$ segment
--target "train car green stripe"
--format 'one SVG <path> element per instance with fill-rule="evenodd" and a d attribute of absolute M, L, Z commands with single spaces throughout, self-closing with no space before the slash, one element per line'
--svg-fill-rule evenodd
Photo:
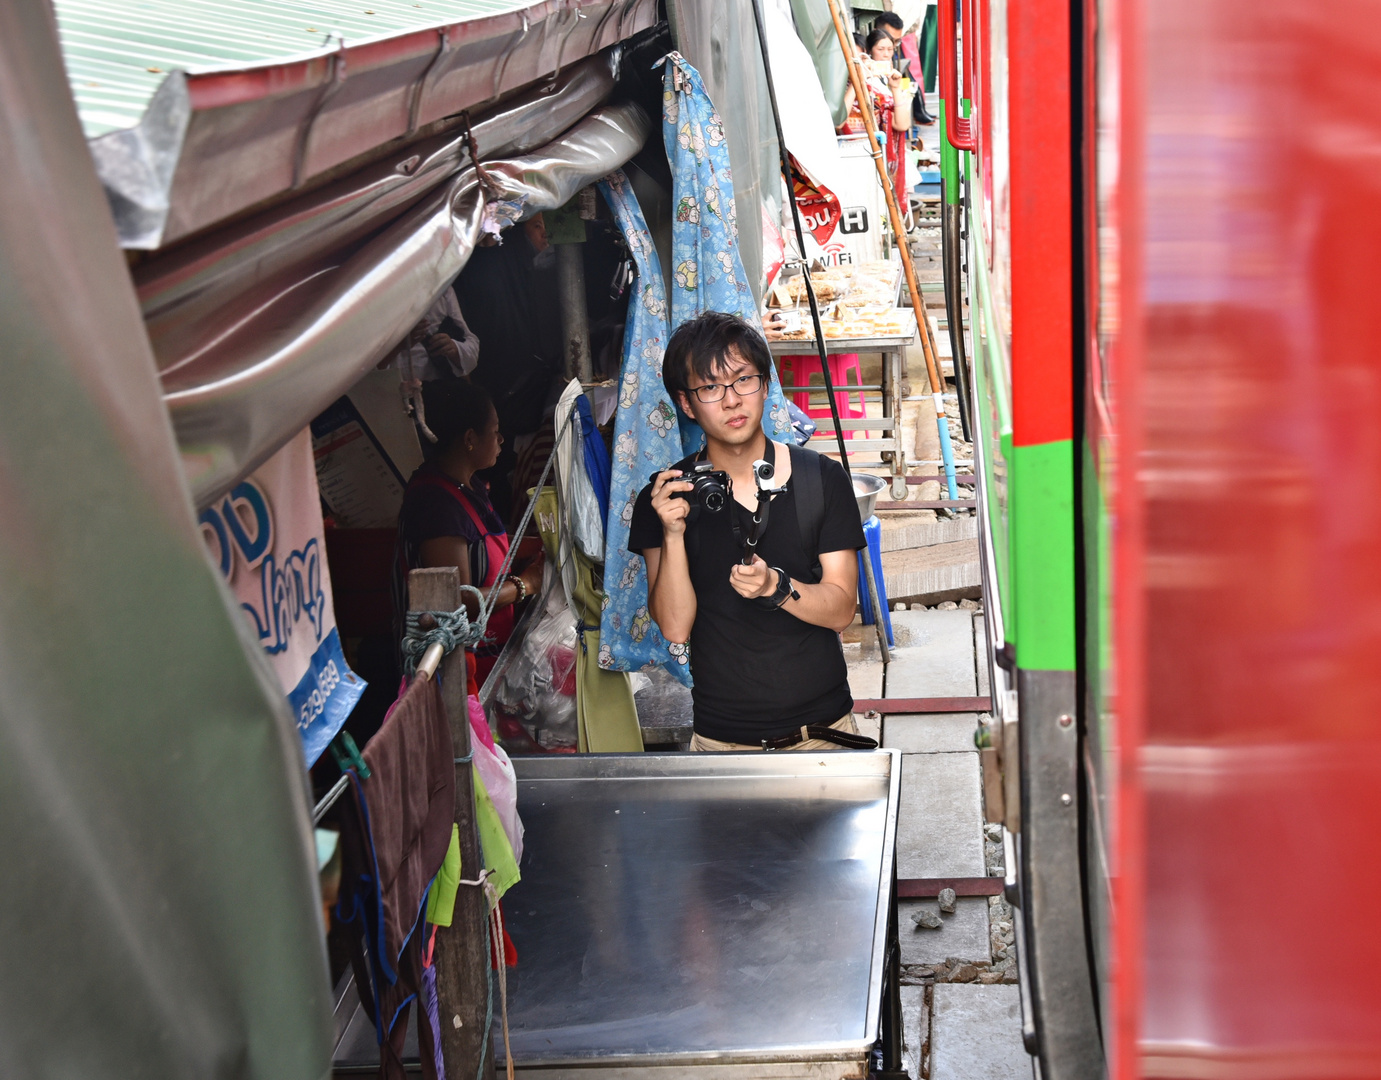
<path fill-rule="evenodd" d="M 946 135 L 945 117 L 946 107 L 942 97 L 939 102 L 937 123 L 940 141 L 941 157 L 941 171 L 943 183 L 944 200 L 947 205 L 958 205 L 960 196 L 958 161 L 958 152 L 949 141 Z"/>
<path fill-rule="evenodd" d="M 1033 445 L 1011 447 L 1008 507 L 1010 516 L 1014 630 L 1009 636 L 1015 640 L 1018 667 L 1030 670 L 1074 670 L 1076 662 L 1075 619 L 1073 468 L 1073 440 L 1062 440 Z"/>

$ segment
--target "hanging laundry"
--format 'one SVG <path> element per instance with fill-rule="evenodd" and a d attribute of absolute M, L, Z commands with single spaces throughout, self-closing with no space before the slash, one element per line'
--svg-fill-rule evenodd
<path fill-rule="evenodd" d="M 684 645 L 669 646 L 651 619 L 647 605 L 646 567 L 641 556 L 627 551 L 629 525 L 636 497 L 651 475 L 684 457 L 675 409 L 661 379 L 662 356 L 669 333 L 667 300 L 660 262 L 639 204 L 622 171 L 605 176 L 598 186 L 625 238 L 635 269 L 626 324 L 619 399 L 616 413 L 609 510 L 607 514 L 604 579 L 606 592 L 600 615 L 599 667 L 607 670 L 633 671 L 650 664 L 662 664 L 689 685 L 688 654 Z"/>
<path fill-rule="evenodd" d="M 491 873 L 490 879 L 499 897 L 520 880 L 521 876 L 514 853 L 501 819 L 479 772 L 476 768 L 473 773 L 476 813 L 476 822 L 484 865 Z"/>
<path fill-rule="evenodd" d="M 610 491 L 610 464 L 608 451 L 597 425 L 588 397 L 582 394 L 577 401 L 581 431 L 584 443 L 584 454 L 586 470 L 600 508 L 600 519 L 602 524 L 607 517 Z"/>
<path fill-rule="evenodd" d="M 557 482 L 561 493 L 563 518 L 569 530 L 567 538 L 595 564 L 603 562 L 605 549 L 604 508 L 601 504 L 586 467 L 586 451 L 578 403 L 586 402 L 579 379 L 572 379 L 563 392 L 556 407 L 554 421 L 557 434 Z"/>
<path fill-rule="evenodd" d="M 402 1051 L 410 1006 L 423 984 L 422 940 L 425 934 L 424 908 L 432 881 L 444 864 L 453 829 L 455 778 L 450 731 L 435 680 L 414 679 L 362 754 L 369 776 L 349 770 L 353 798 L 344 802 L 341 825 L 342 879 L 336 917 L 348 929 L 355 977 L 366 1012 L 374 1023 L 380 1047 L 380 1076 L 403 1079 Z M 419 1035 L 425 1072 L 432 1047 L 430 1025 L 419 1010 Z"/>
<path fill-rule="evenodd" d="M 451 926 L 453 918 L 455 903 L 463 870 L 458 827 L 453 822 L 450 843 L 443 862 L 435 877 L 429 890 L 426 912 L 426 923 L 431 926 Z"/>
<path fill-rule="evenodd" d="M 557 553 L 552 562 L 560 567 L 562 584 L 577 625 L 579 649 L 575 659 L 577 749 L 581 752 L 639 752 L 643 747 L 632 688 L 627 672 L 608 670 L 600 666 L 601 638 L 600 616 L 608 600 L 605 588 L 608 577 L 596 560 L 589 557 L 579 544 L 580 525 L 576 515 L 579 489 L 590 486 L 585 472 L 583 439 L 569 435 L 557 441 L 558 490 L 546 489 L 539 494 L 536 515 L 546 551 Z M 581 398 L 577 393 L 571 403 L 572 410 Z M 558 423 L 564 414 L 560 404 L 557 411 Z M 556 502 L 555 512 L 545 508 Z"/>
<path fill-rule="evenodd" d="M 744 271 L 738 249 L 738 235 L 731 169 L 723 125 L 697 70 L 675 51 L 664 57 L 663 140 L 673 177 L 672 280 L 669 314 L 672 329 L 705 311 L 729 312 L 760 328 L 758 301 Z M 790 438 L 791 422 L 775 367 L 771 368 L 763 424 L 768 437 L 784 442 Z M 703 431 L 681 413 L 683 456 L 703 446 Z"/>

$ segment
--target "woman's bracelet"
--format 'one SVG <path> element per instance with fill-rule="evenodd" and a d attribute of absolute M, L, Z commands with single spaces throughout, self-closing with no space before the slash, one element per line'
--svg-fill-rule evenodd
<path fill-rule="evenodd" d="M 528 595 L 528 588 L 525 581 L 518 575 L 509 574 L 507 579 L 514 584 L 517 591 L 517 595 L 512 603 L 517 604 L 526 599 Z"/>

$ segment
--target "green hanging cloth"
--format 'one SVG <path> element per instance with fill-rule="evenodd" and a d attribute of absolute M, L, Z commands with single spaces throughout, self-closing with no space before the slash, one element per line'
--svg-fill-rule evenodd
<path fill-rule="evenodd" d="M 520 872 L 510 843 L 498 813 L 485 787 L 478 770 L 472 767 L 474 785 L 477 829 L 485 868 L 491 871 L 490 881 L 494 886 L 499 897 L 520 880 Z"/>
<path fill-rule="evenodd" d="M 455 902 L 462 874 L 461 852 L 457 825 L 453 824 L 450 842 L 443 863 L 432 884 L 428 899 L 426 920 L 429 925 L 449 927 L 452 923 Z"/>

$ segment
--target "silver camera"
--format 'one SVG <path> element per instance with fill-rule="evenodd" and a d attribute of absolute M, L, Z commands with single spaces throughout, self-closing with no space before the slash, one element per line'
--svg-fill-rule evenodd
<path fill-rule="evenodd" d="M 774 466 L 763 458 L 753 462 L 752 466 L 755 483 L 759 491 L 773 493 L 782 489 L 772 483 L 775 473 Z"/>

